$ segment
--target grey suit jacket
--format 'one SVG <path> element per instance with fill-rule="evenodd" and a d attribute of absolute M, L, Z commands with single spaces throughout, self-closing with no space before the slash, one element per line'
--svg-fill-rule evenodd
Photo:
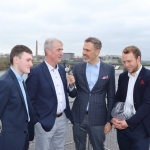
<path fill-rule="evenodd" d="M 105 125 L 107 123 L 105 122 L 110 122 L 111 117 L 111 113 L 115 92 L 115 78 L 114 67 L 105 63 L 101 61 L 100 66 L 100 71 L 98 79 L 92 90 L 90 91 L 86 77 L 86 64 L 85 62 L 77 64 L 74 66 L 73 73 L 74 74 L 77 93 L 72 109 L 73 116 L 74 118 L 74 122 L 78 124 L 82 123 L 82 122 L 84 118 L 88 102 L 89 102 L 88 116 L 90 125 L 95 126 Z M 106 99 L 106 94 L 107 96 L 107 102 Z"/>

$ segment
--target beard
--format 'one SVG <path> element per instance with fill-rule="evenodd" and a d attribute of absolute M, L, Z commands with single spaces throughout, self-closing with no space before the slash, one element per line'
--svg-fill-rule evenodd
<path fill-rule="evenodd" d="M 138 65 L 136 66 L 130 71 L 126 68 L 128 71 L 128 72 L 132 74 L 137 72 L 139 68 Z"/>
<path fill-rule="evenodd" d="M 85 62 L 89 62 L 90 60 L 88 57 L 84 56 L 83 57 L 83 61 Z"/>

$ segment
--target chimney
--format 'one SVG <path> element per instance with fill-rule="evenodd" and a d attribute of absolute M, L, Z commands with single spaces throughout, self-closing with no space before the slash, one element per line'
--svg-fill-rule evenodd
<path fill-rule="evenodd" d="M 38 41 L 36 41 L 36 54 L 34 55 L 38 56 Z"/>

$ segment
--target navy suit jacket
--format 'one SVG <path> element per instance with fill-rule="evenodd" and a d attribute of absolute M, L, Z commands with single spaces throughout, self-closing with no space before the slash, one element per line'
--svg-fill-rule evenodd
<path fill-rule="evenodd" d="M 27 90 L 34 109 L 34 113 L 35 123 L 40 122 L 42 126 L 45 131 L 50 131 L 52 128 L 54 124 L 56 118 L 57 108 L 57 98 L 54 85 L 49 71 L 45 61 L 37 65 L 32 68 L 30 73 L 26 81 Z M 68 87 L 66 77 L 66 73 L 64 67 L 60 66 L 62 65 L 57 65 L 59 66 L 59 71 L 64 87 L 64 91 L 66 99 L 66 108 L 64 111 L 68 119 L 73 123 L 73 118 L 70 109 L 69 105 L 68 96 L 67 91 L 68 93 Z M 70 94 L 70 96 L 75 92 L 74 90 L 68 94 Z"/>
<path fill-rule="evenodd" d="M 88 117 L 90 125 L 95 126 L 102 126 L 106 124 L 108 122 L 110 122 L 111 115 L 111 111 L 115 94 L 115 78 L 114 67 L 101 61 L 100 66 L 100 72 L 97 81 L 94 86 L 92 90 L 90 91 L 88 83 L 86 77 L 86 63 L 85 62 L 76 64 L 74 67 L 73 73 L 75 78 L 75 82 L 77 91 L 77 95 L 74 102 L 72 110 L 73 115 L 74 119 L 74 123 L 81 124 L 85 116 L 86 109 L 89 101 Z M 107 96 L 107 101 L 106 99 Z"/>
<path fill-rule="evenodd" d="M 131 130 L 133 130 L 138 124 L 142 122 L 146 130 L 150 137 L 150 70 L 149 70 L 144 67 L 143 66 L 139 74 L 135 83 L 133 94 L 134 105 L 136 112 L 136 114 L 131 117 L 131 118 L 127 120 L 127 124 L 128 124 Z M 125 102 L 127 94 L 128 84 L 129 79 L 128 74 L 128 72 L 123 72 L 125 73 L 120 74 L 118 82 L 118 89 L 116 93 L 115 99 L 115 103 L 118 102 Z"/>
<path fill-rule="evenodd" d="M 0 134 L 0 150 L 23 150 L 23 148 L 27 134 L 28 130 L 30 133 L 30 140 L 33 140 L 34 134 L 34 125 L 32 121 L 33 121 L 33 111 L 31 103 L 30 103 L 28 95 L 27 96 L 28 107 L 29 111 L 30 119 L 30 124 L 28 124 L 28 117 L 26 108 L 22 92 L 19 84 L 17 79 L 15 75 L 11 69 L 10 69 L 6 72 L 0 78 L 0 117 L 2 124 L 2 131 Z"/>

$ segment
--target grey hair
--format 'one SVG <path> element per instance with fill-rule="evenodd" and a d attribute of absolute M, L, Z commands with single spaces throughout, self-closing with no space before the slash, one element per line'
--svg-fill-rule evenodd
<path fill-rule="evenodd" d="M 91 42 L 93 45 L 95 49 L 101 49 L 102 48 L 102 44 L 100 40 L 98 38 L 92 37 L 90 37 L 85 40 L 86 43 Z"/>
<path fill-rule="evenodd" d="M 61 41 L 55 38 L 49 38 L 45 40 L 44 47 L 44 51 L 46 55 L 46 51 L 47 49 L 51 50 L 53 47 L 53 43 L 56 43 L 54 42 L 63 44 Z"/>

